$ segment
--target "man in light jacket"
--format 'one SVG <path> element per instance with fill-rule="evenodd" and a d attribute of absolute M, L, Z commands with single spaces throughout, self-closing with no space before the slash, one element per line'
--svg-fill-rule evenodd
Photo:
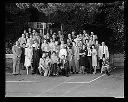
<path fill-rule="evenodd" d="M 105 44 L 105 41 L 104 43 L 103 41 L 101 46 L 99 46 L 99 60 L 100 58 L 99 63 L 100 69 L 102 66 L 103 57 L 105 57 L 105 59 L 109 59 L 109 53 L 108 48 Z"/>
<path fill-rule="evenodd" d="M 20 59 L 22 52 L 21 47 L 18 45 L 20 45 L 18 41 L 16 41 L 16 46 L 15 44 L 12 48 L 13 56 L 13 73 L 11 74 L 16 75 L 20 74 L 20 67 L 19 69 L 20 65 Z"/>

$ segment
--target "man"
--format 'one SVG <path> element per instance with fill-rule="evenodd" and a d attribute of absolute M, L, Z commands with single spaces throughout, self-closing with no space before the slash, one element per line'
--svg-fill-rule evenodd
<path fill-rule="evenodd" d="M 93 41 L 94 41 L 99 38 L 97 36 L 96 34 L 95 36 L 93 32 L 92 31 L 91 33 L 90 37 L 91 36 Z"/>
<path fill-rule="evenodd" d="M 22 51 L 20 63 L 21 63 L 20 66 L 21 64 L 21 69 L 25 70 L 24 66 L 23 66 L 25 58 L 24 60 L 24 58 L 25 54 L 24 56 L 24 48 L 25 50 L 24 46 L 26 43 L 25 35 L 23 34 L 22 33 L 22 37 L 19 38 L 18 41 Z"/>
<path fill-rule="evenodd" d="M 39 65 L 40 56 L 40 52 L 39 45 L 36 41 L 34 41 L 33 48 L 33 56 L 32 60 L 33 58 L 32 67 L 33 67 L 32 74 L 39 74 L 38 69 L 37 69 Z"/>
<path fill-rule="evenodd" d="M 72 31 L 71 35 L 72 33 L 72 39 L 74 40 L 76 38 L 75 33 L 75 31 Z"/>
<path fill-rule="evenodd" d="M 32 32 L 30 31 L 32 31 L 31 28 L 28 28 L 28 33 L 30 36 Z"/>
<path fill-rule="evenodd" d="M 87 47 L 87 55 L 89 63 L 87 71 L 87 73 L 91 73 L 92 75 L 92 51 L 90 47 Z"/>
<path fill-rule="evenodd" d="M 99 46 L 99 60 L 100 58 L 99 63 L 99 67 L 102 68 L 102 65 L 103 57 L 105 57 L 105 59 L 109 59 L 109 53 L 108 48 L 105 44 L 105 41 L 104 43 L 103 41 L 101 46 Z"/>
<path fill-rule="evenodd" d="M 26 43 L 25 35 L 23 34 L 22 33 L 22 37 L 19 38 L 18 41 L 21 47 L 24 46 L 22 44 Z"/>
<path fill-rule="evenodd" d="M 50 41 L 49 45 L 50 49 L 51 54 L 54 50 L 55 52 L 55 44 L 51 38 Z"/>
<path fill-rule="evenodd" d="M 39 67 L 38 68 L 41 75 L 48 76 L 49 72 L 49 64 L 51 61 L 46 54 L 47 53 L 43 53 L 42 56 L 42 58 L 40 58 Z M 44 73 L 43 74 L 43 72 L 44 72 Z"/>
<path fill-rule="evenodd" d="M 20 59 L 22 52 L 20 45 L 19 47 L 19 43 L 20 42 L 16 41 L 16 46 L 15 44 L 12 48 L 13 56 L 13 73 L 11 74 L 16 75 L 20 74 L 20 67 L 19 69 L 20 65 Z"/>
<path fill-rule="evenodd" d="M 43 42 L 41 46 L 42 52 L 46 52 L 49 53 L 50 49 L 49 44 L 47 44 L 47 40 L 45 38 L 44 43 Z"/>
<path fill-rule="evenodd" d="M 53 33 L 52 38 L 53 42 L 57 41 L 56 34 L 57 33 Z"/>

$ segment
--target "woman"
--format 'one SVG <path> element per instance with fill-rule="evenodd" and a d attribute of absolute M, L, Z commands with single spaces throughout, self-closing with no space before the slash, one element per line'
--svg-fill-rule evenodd
<path fill-rule="evenodd" d="M 96 40 L 95 47 L 97 51 L 97 67 L 99 67 L 99 49 L 100 43 L 99 45 L 98 40 Z"/>
<path fill-rule="evenodd" d="M 85 69 L 86 69 L 88 65 L 87 52 L 84 44 L 83 47 L 80 51 L 79 53 L 80 57 L 80 70 L 82 74 L 85 74 Z"/>
<path fill-rule="evenodd" d="M 43 52 L 42 57 L 41 59 L 40 57 L 39 67 L 38 68 L 41 75 L 48 76 L 49 68 L 48 69 L 49 66 L 48 65 L 50 62 L 49 58 L 45 58 L 47 57 L 45 52 L 44 54 Z"/>
<path fill-rule="evenodd" d="M 92 45 L 92 65 L 94 70 L 93 74 L 96 74 L 97 62 L 97 52 L 94 45 Z"/>
<path fill-rule="evenodd" d="M 73 60 L 73 55 L 72 46 L 72 42 L 71 44 L 69 39 L 67 39 L 67 43 L 68 49 L 67 48 L 68 54 L 68 58 L 69 64 L 70 74 L 72 72 L 73 74 L 73 70 L 72 70 L 74 65 Z"/>
<path fill-rule="evenodd" d="M 21 69 L 24 70 L 25 70 L 24 64 L 25 60 L 25 48 L 26 44 L 24 43 L 23 42 L 21 49 L 22 51 L 20 63 L 21 63 Z"/>
<path fill-rule="evenodd" d="M 29 70 L 28 68 L 31 67 L 32 69 L 32 62 L 33 50 L 32 46 L 31 46 L 29 43 L 27 48 L 25 48 L 25 61 L 24 66 L 25 66 L 27 70 L 27 75 Z"/>
<path fill-rule="evenodd" d="M 79 69 L 79 48 L 75 43 L 74 50 L 74 58 L 75 62 L 76 72 L 78 75 Z"/>

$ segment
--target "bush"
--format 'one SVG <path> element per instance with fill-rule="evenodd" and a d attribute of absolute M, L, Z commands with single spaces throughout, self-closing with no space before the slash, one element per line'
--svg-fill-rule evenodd
<path fill-rule="evenodd" d="M 12 54 L 12 49 L 8 48 L 6 48 L 6 54 Z"/>

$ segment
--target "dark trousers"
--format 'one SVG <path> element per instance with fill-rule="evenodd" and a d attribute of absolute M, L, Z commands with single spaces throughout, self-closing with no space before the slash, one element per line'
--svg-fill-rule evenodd
<path fill-rule="evenodd" d="M 87 72 L 90 73 L 92 73 L 92 56 L 88 56 L 88 62 L 89 60 Z"/>
<path fill-rule="evenodd" d="M 64 67 L 65 68 L 61 69 L 62 75 L 67 76 L 69 76 L 69 71 L 70 71 L 69 67 L 69 63 L 67 61 L 64 65 Z"/>
<path fill-rule="evenodd" d="M 38 67 L 39 65 L 39 60 L 33 59 L 32 68 L 33 66 L 32 73 L 40 74 L 39 73 Z"/>
<path fill-rule="evenodd" d="M 57 63 L 55 63 L 51 65 L 51 74 L 57 74 L 58 70 L 57 69 Z"/>
<path fill-rule="evenodd" d="M 101 59 L 99 60 L 99 64 L 100 70 L 102 68 L 102 64 L 103 60 Z"/>

